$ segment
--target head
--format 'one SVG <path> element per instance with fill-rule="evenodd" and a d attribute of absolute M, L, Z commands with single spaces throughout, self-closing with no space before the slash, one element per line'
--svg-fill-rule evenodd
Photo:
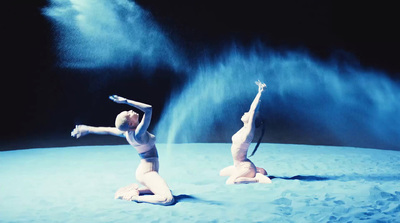
<path fill-rule="evenodd" d="M 115 120 L 115 127 L 122 131 L 127 131 L 130 129 L 135 129 L 139 123 L 139 117 L 138 113 L 135 112 L 131 110 L 129 111 L 124 111 L 118 114 Z"/>

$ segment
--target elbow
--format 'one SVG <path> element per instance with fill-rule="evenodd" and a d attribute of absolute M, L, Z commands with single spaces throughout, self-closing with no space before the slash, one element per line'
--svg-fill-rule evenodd
<path fill-rule="evenodd" d="M 152 107 L 153 106 L 149 105 L 145 108 L 144 107 L 144 112 L 147 113 L 151 113 L 152 111 Z"/>

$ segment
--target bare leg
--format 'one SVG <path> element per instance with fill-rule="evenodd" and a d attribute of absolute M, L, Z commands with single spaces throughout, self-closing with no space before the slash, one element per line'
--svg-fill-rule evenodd
<path fill-rule="evenodd" d="M 229 166 L 222 169 L 219 174 L 221 176 L 230 176 L 234 173 L 235 169 L 236 168 L 232 165 L 233 166 Z"/>
<path fill-rule="evenodd" d="M 174 203 L 174 199 L 168 186 L 162 177 L 158 174 L 159 166 L 158 158 L 156 157 L 142 159 L 136 171 L 136 179 L 145 187 L 136 188 L 136 194 L 130 196 L 126 195 L 122 195 L 122 199 L 132 201 L 149 203 L 153 204 L 168 205 Z M 121 193 L 127 192 L 122 190 Z"/>
<path fill-rule="evenodd" d="M 221 174 L 229 174 L 228 176 L 230 176 L 226 182 L 226 184 L 237 184 L 258 183 L 271 183 L 271 180 L 267 177 L 267 173 L 264 169 L 259 167 L 255 167 L 253 163 L 251 161 L 245 162 L 244 162 L 239 165 L 237 166 L 239 167 L 230 166 L 223 169 L 220 173 L 221 176 L 226 176 Z"/>
<path fill-rule="evenodd" d="M 232 184 L 251 183 L 256 183 L 257 181 L 255 178 L 256 172 L 255 168 L 250 168 L 253 166 L 242 165 L 244 166 L 239 167 L 235 167 L 232 174 L 230 176 L 226 182 L 226 184 Z"/>
<path fill-rule="evenodd" d="M 149 203 L 156 204 L 165 205 L 169 205 L 173 203 L 174 199 L 168 186 L 164 180 L 156 171 L 150 171 L 152 172 L 145 173 L 141 178 L 143 182 L 140 182 L 149 189 L 141 191 L 144 192 L 152 192 L 152 195 L 140 195 L 132 199 L 132 201 Z"/>
<path fill-rule="evenodd" d="M 227 180 L 227 184 L 239 184 L 256 183 L 262 183 L 266 184 L 268 183 L 272 183 L 272 181 L 266 176 L 262 174 L 258 173 L 256 173 L 256 176 L 252 178 L 248 177 L 239 177 L 235 179 L 231 178 Z"/>
<path fill-rule="evenodd" d="M 139 195 L 153 194 L 153 193 L 150 189 L 145 186 L 143 186 L 138 189 L 139 193 Z"/>
<path fill-rule="evenodd" d="M 132 198 L 138 196 L 139 194 L 138 188 L 139 188 L 138 184 L 130 184 L 130 185 L 123 187 L 117 190 L 117 191 L 115 194 L 115 199 L 131 200 Z"/>
<path fill-rule="evenodd" d="M 254 183 L 258 183 L 258 180 L 256 178 L 242 177 L 238 177 L 240 178 L 236 178 L 234 181 L 234 184 L 241 184 Z"/>

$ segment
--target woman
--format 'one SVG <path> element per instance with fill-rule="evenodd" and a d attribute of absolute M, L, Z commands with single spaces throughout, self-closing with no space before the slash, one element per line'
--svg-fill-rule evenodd
<path fill-rule="evenodd" d="M 133 111 L 124 111 L 117 115 L 115 122 L 115 127 L 95 127 L 83 125 L 77 125 L 71 133 L 71 136 L 78 138 L 90 133 L 95 134 L 108 134 L 123 137 L 136 149 L 141 158 L 140 163 L 136 171 L 136 180 L 144 186 L 140 188 L 137 184 L 132 184 L 118 190 L 115 195 L 115 199 L 121 199 L 130 201 L 143 202 L 155 204 L 168 205 L 174 203 L 174 199 L 168 186 L 164 180 L 158 173 L 159 169 L 158 153 L 155 144 L 155 136 L 148 132 L 147 130 L 151 121 L 152 113 L 152 106 L 150 105 L 123 98 L 119 96 L 114 95 L 109 97 L 113 101 L 117 103 L 130 105 L 144 112 L 143 119 L 139 122 L 139 115 Z"/>
<path fill-rule="evenodd" d="M 257 80 L 256 84 L 258 85 L 258 93 L 250 106 L 250 110 L 241 117 L 241 121 L 243 122 L 243 127 L 237 132 L 232 136 L 232 142 L 231 151 L 234 165 L 226 167 L 220 171 L 220 176 L 229 176 L 228 181 L 227 179 L 226 184 L 256 183 L 271 183 L 271 181 L 266 175 L 266 171 L 262 168 L 256 167 L 247 157 L 247 153 L 250 145 L 253 139 L 255 130 L 255 122 L 256 112 L 258 111 L 259 107 L 260 98 L 262 93 L 266 87 L 266 85 Z"/>

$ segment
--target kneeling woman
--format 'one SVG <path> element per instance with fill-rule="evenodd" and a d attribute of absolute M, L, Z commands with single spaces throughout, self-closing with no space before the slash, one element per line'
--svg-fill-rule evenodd
<path fill-rule="evenodd" d="M 258 93 L 250 106 L 250 110 L 243 115 L 241 119 L 243 123 L 243 127 L 237 132 L 232 136 L 232 142 L 231 151 L 233 159 L 233 166 L 229 166 L 221 170 L 220 173 L 221 176 L 229 176 L 228 181 L 227 179 L 226 184 L 256 183 L 271 183 L 271 181 L 266 175 L 266 171 L 262 168 L 256 167 L 247 157 L 247 153 L 250 145 L 253 139 L 255 130 L 255 115 L 259 108 L 259 103 L 261 95 L 266 85 L 257 80 L 256 84 L 258 85 Z"/>
<path fill-rule="evenodd" d="M 136 149 L 141 158 L 140 163 L 136 171 L 136 180 L 144 186 L 140 188 L 137 184 L 132 184 L 119 189 L 115 195 L 115 199 L 121 199 L 130 201 L 143 202 L 155 204 L 168 205 L 174 203 L 174 199 L 168 186 L 164 180 L 158 173 L 159 169 L 158 153 L 155 144 L 155 136 L 148 132 L 147 130 L 150 124 L 152 115 L 152 107 L 153 106 L 131 100 L 129 100 L 119 96 L 114 95 L 109 98 L 117 103 L 130 105 L 144 112 L 143 119 L 139 122 L 139 115 L 133 111 L 124 111 L 117 115 L 115 122 L 115 127 L 95 127 L 83 125 L 77 125 L 71 133 L 71 136 L 78 138 L 90 133 L 97 134 L 108 134 L 123 137 Z"/>

